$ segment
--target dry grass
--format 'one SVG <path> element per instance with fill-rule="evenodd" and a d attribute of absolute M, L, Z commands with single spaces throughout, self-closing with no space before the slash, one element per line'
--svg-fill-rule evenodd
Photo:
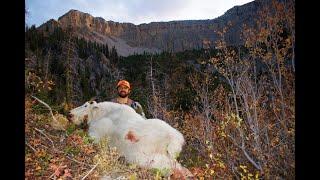
<path fill-rule="evenodd" d="M 138 167 L 133 164 L 128 164 L 124 162 L 124 158 L 119 155 L 117 150 L 108 146 L 108 141 L 106 138 L 98 144 L 93 144 L 92 139 L 82 129 L 78 129 L 74 126 L 69 124 L 66 128 L 66 131 L 57 130 L 51 125 L 52 119 L 48 113 L 39 114 L 31 108 L 37 103 L 26 97 L 25 104 L 25 130 L 26 140 L 25 155 L 25 179 L 81 179 L 85 177 L 85 179 L 99 179 L 103 177 L 107 179 L 162 179 L 158 174 L 146 169 Z M 64 119 L 63 115 L 58 114 Z"/>

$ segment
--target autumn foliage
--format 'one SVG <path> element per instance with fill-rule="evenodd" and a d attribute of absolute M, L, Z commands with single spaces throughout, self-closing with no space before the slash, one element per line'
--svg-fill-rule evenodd
<path fill-rule="evenodd" d="M 227 46 L 225 35 L 233 25 L 231 21 L 222 29 L 217 28 L 215 33 L 220 37 L 213 47 L 197 51 L 188 51 L 181 53 L 165 53 L 158 55 L 137 55 L 123 59 L 119 58 L 117 64 L 111 65 L 119 72 L 119 76 L 125 76 L 133 85 L 132 99 L 138 100 L 143 105 L 147 118 L 161 118 L 177 129 L 184 135 L 186 143 L 178 159 L 181 164 L 189 169 L 197 179 L 293 179 L 295 175 L 295 18 L 294 0 L 287 1 L 273 1 L 264 8 L 255 19 L 255 24 L 243 24 L 241 38 L 244 44 L 240 45 Z M 94 179 L 107 171 L 113 171 L 117 168 L 125 177 L 133 179 L 160 179 L 159 171 L 153 174 L 146 170 L 123 164 L 117 160 L 122 158 L 112 149 L 101 149 L 102 144 L 94 146 L 85 132 L 70 126 L 66 131 L 54 131 L 50 125 L 50 118 L 38 103 L 33 100 L 26 98 L 26 167 L 25 171 L 26 179 L 45 178 L 78 179 L 83 177 L 96 165 L 95 169 L 86 178 Z M 62 114 L 69 109 L 69 105 L 50 103 L 50 98 L 56 96 L 56 82 L 48 78 L 40 77 L 39 73 L 26 71 L 26 86 L 28 94 L 36 94 L 48 101 L 54 110 Z M 115 95 L 108 91 L 106 96 Z M 196 59 L 187 63 L 186 59 Z"/>
<path fill-rule="evenodd" d="M 216 42 L 218 53 L 209 59 L 206 63 L 212 65 L 219 73 L 224 83 L 220 84 L 214 89 L 209 89 L 215 78 L 212 72 L 203 72 L 191 77 L 196 91 L 197 100 L 202 105 L 186 117 L 183 129 L 190 131 L 185 133 L 189 139 L 190 148 L 199 147 L 195 151 L 204 161 L 204 169 L 194 168 L 195 173 L 202 177 L 215 177 L 224 179 L 234 177 L 238 177 L 242 179 L 273 179 L 282 178 L 289 179 L 295 177 L 295 109 L 295 85 L 294 48 L 295 44 L 294 19 L 294 2 L 280 3 L 275 1 L 262 11 L 257 19 L 256 27 L 243 26 L 243 38 L 246 47 L 227 47 L 223 37 L 228 27 L 218 32 L 222 39 Z"/>
<path fill-rule="evenodd" d="M 295 177 L 295 76 L 294 49 L 295 45 L 294 2 L 290 1 L 283 3 L 275 1 L 258 14 L 255 26 L 243 25 L 242 38 L 245 44 L 244 46 L 227 46 L 224 35 L 232 27 L 232 23 L 216 32 L 221 38 L 216 43 L 216 53 L 210 55 L 209 59 L 202 60 L 203 70 L 194 72 L 187 77 L 194 93 L 194 99 L 192 110 L 183 112 L 165 111 L 172 114 L 171 124 L 176 124 L 179 117 L 183 117 L 182 125 L 177 127 L 185 135 L 187 144 L 180 160 L 189 167 L 196 177 L 205 179 L 209 178 L 230 179 L 237 177 L 241 179 L 274 179 L 281 178 L 290 179 Z"/>

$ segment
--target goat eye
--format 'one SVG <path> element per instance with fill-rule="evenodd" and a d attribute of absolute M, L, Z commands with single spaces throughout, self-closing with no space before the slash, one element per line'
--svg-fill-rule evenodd
<path fill-rule="evenodd" d="M 86 105 L 83 107 L 87 107 L 87 105 Z"/>

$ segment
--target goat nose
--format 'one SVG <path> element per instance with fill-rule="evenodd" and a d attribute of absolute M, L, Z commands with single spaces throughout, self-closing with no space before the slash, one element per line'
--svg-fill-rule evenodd
<path fill-rule="evenodd" d="M 71 112 L 68 112 L 67 117 L 67 118 L 70 122 L 73 116 L 73 114 L 71 114 Z"/>

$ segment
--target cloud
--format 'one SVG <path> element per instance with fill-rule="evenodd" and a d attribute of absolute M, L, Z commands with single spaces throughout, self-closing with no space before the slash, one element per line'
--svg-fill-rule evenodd
<path fill-rule="evenodd" d="M 251 0 L 151 0 L 77 0 L 26 0 L 26 4 L 27 8 L 30 12 L 29 16 L 27 16 L 26 20 L 28 24 L 35 24 L 38 26 L 50 19 L 57 19 L 71 9 L 75 9 L 90 14 L 95 17 L 101 17 L 106 20 L 110 20 L 118 22 L 130 22 L 135 24 L 148 23 L 154 21 L 188 20 L 195 19 L 212 19 L 223 14 L 226 11 L 236 5 L 241 5 L 250 1 Z"/>

